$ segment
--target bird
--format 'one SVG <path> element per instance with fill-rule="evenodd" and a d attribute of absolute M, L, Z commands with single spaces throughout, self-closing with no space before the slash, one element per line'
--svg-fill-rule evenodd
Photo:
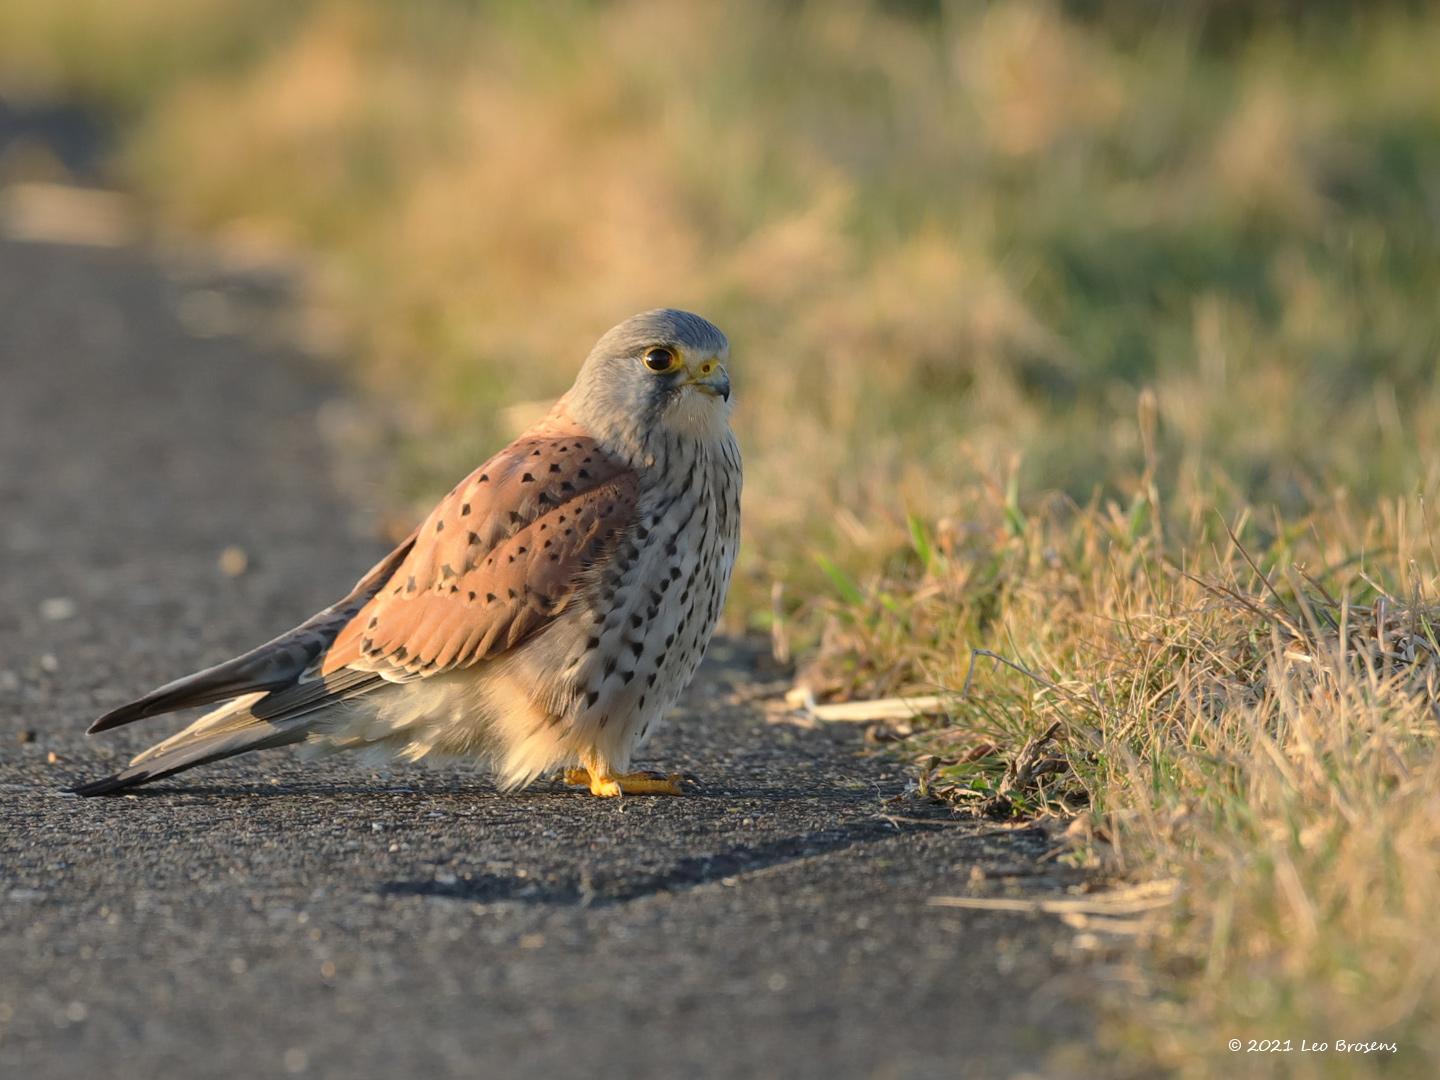
<path fill-rule="evenodd" d="M 571 386 L 545 416 L 453 487 L 411 534 L 362 577 L 347 595 L 293 629 L 234 659 L 173 681 L 96 719 L 90 734 L 190 707 L 222 703 L 182 730 L 142 752 L 115 774 L 74 788 L 82 796 L 107 795 L 253 750 L 299 744 L 302 755 L 361 750 L 373 761 L 463 758 L 484 763 L 502 791 L 515 791 L 550 773 L 599 797 L 685 793 L 693 777 L 629 769 L 632 757 L 692 679 L 718 622 L 739 547 L 742 461 L 731 423 L 730 344 L 716 325 L 693 313 L 666 308 L 635 315 L 600 336 Z"/>

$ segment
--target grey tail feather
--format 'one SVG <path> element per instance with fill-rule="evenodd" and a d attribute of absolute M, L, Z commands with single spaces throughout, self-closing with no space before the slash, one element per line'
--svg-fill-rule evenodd
<path fill-rule="evenodd" d="M 179 740 L 173 748 L 165 749 L 163 743 L 135 759 L 128 767 L 111 776 L 73 788 L 75 795 L 88 796 L 110 794 L 196 767 L 251 751 L 299 743 L 322 722 L 324 714 L 333 706 L 348 702 L 391 684 L 376 673 L 346 669 L 326 677 L 276 691 L 240 709 L 234 718 L 243 726 L 227 723 L 212 734 L 201 731 L 189 736 L 186 730 L 171 738 Z M 197 723 L 226 711 L 220 709 Z"/>
<path fill-rule="evenodd" d="M 310 727 L 309 723 L 291 722 L 287 724 L 261 724 L 197 739 L 141 763 L 132 765 L 111 776 L 74 787 L 72 793 L 84 797 L 112 794 L 198 766 L 214 762 L 251 751 L 283 746 L 303 741 Z"/>
<path fill-rule="evenodd" d="M 98 733 L 138 720 L 194 706 L 211 704 L 258 691 L 276 691 L 296 684 L 354 615 L 375 595 L 409 553 L 417 533 L 413 533 L 368 572 L 345 597 L 292 630 L 236 658 L 165 684 L 136 700 L 105 713 L 90 726 L 86 734 Z"/>
<path fill-rule="evenodd" d="M 242 656 L 205 670 L 170 682 L 134 701 L 112 710 L 95 720 L 87 730 L 87 734 L 95 734 L 141 719 L 195 706 L 212 704 L 258 690 L 272 690 L 290 683 L 294 678 L 287 672 L 281 672 L 273 682 L 258 681 L 248 667 L 262 650 L 258 649 Z"/>

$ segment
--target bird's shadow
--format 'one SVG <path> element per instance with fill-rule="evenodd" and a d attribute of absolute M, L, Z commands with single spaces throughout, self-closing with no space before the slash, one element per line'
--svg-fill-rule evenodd
<path fill-rule="evenodd" d="M 659 871 L 636 871 L 605 864 L 585 865 L 544 880 L 484 872 L 437 878 L 385 882 L 376 889 L 383 897 L 415 897 L 483 904 L 514 902 L 529 904 L 598 907 L 627 903 L 660 893 L 677 893 L 718 882 L 733 884 L 735 879 L 776 866 L 833 854 L 861 845 L 910 833 L 938 830 L 955 821 L 952 814 L 948 819 L 898 821 L 876 815 L 811 832 L 789 835 L 756 844 L 738 844 L 713 852 L 680 858 Z"/>

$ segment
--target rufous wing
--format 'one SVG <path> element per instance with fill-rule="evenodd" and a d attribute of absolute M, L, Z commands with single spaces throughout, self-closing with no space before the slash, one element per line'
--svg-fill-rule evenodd
<path fill-rule="evenodd" d="M 387 582 L 341 631 L 323 660 L 323 674 L 349 667 L 408 678 L 466 666 L 513 648 L 553 620 L 604 565 L 635 522 L 638 487 L 633 471 L 600 449 L 594 439 L 564 425 L 550 424 L 516 440 L 459 484 L 419 527 L 412 549 Z"/>

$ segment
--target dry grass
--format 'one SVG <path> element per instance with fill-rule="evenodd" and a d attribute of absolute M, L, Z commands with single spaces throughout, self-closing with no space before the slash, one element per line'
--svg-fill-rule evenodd
<path fill-rule="evenodd" d="M 1229 1037 L 1394 1042 L 1397 1055 L 1245 1057 L 1244 1075 L 1429 1075 L 1440 1055 L 1440 759 L 1435 750 L 1440 701 L 1440 568 L 1425 499 L 1386 501 L 1363 519 L 1342 502 L 1286 522 L 1284 535 L 1241 513 L 1233 536 L 1208 505 L 1195 503 L 1177 540 L 1169 539 L 1146 503 L 1042 507 L 1027 517 L 977 491 L 978 514 L 966 539 L 947 543 L 916 529 L 916 555 L 905 574 L 870 581 L 833 606 L 824 649 L 801 678 L 823 692 L 949 688 L 954 693 L 947 721 L 916 736 L 923 784 L 932 795 L 980 812 L 1079 815 L 1078 855 L 1096 867 L 1180 882 L 1179 900 L 1168 921 L 1147 926 L 1149 1007 L 1111 1026 L 1116 1048 L 1200 1077 L 1235 1068 Z"/>
<path fill-rule="evenodd" d="M 747 465 L 746 542 L 731 624 L 772 631 L 822 698 L 957 691 L 949 728 L 922 734 L 925 783 L 939 796 L 997 811 L 1081 813 L 1094 840 L 1080 854 L 1182 884 L 1175 916 L 1154 939 L 1140 1020 L 1115 1027 L 1123 1053 L 1203 1075 L 1237 1068 L 1330 1076 L 1437 1067 L 1440 832 L 1433 744 L 1436 560 L 1420 494 L 1435 493 L 1440 203 L 1440 15 L 1376 4 L 1351 13 L 1262 5 L 1056 3 L 941 4 L 455 3 L 14 0 L 0 8 L 0 86 L 90 96 L 125 119 L 123 169 L 165 225 L 215 234 L 248 251 L 308 253 L 313 303 L 344 329 L 357 376 L 415 418 L 401 483 L 423 503 L 505 433 L 504 407 L 561 390 L 595 334 L 625 313 L 664 303 L 705 311 L 731 332 Z M 1234 1058 L 1224 1040 L 1255 1037 L 1397 1041 L 1399 1056 Z"/>

